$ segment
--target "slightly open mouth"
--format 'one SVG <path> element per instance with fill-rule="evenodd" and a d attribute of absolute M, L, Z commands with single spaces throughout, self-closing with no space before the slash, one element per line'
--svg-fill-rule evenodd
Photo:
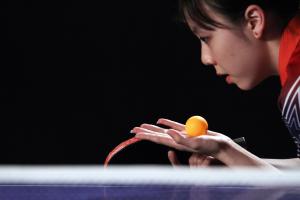
<path fill-rule="evenodd" d="M 225 79 L 225 80 L 228 84 L 232 84 L 233 82 L 231 76 L 228 74 L 217 74 L 217 76 L 218 76 Z"/>
<path fill-rule="evenodd" d="M 228 84 L 233 84 L 233 83 L 232 79 L 230 75 L 226 75 L 225 79 Z"/>

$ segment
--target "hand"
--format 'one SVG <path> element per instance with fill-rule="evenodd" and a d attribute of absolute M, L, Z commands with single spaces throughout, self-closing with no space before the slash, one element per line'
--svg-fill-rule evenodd
<path fill-rule="evenodd" d="M 194 153 L 198 153 L 202 155 L 216 157 L 220 151 L 224 148 L 226 143 L 232 141 L 230 138 L 222 134 L 208 130 L 206 135 L 195 137 L 188 137 L 185 131 L 185 125 L 171 120 L 165 119 L 159 119 L 157 124 L 164 125 L 171 128 L 163 128 L 155 125 L 147 124 L 143 124 L 139 127 L 135 127 L 131 132 L 136 134 L 136 137 L 142 139 L 154 142 L 160 144 L 168 146 L 179 150 L 186 151 Z"/>
<path fill-rule="evenodd" d="M 166 119 L 159 119 L 157 123 L 171 128 L 164 128 L 154 125 L 148 124 L 144 124 L 139 127 L 135 127 L 131 132 L 136 134 L 135 138 L 136 137 L 142 139 L 147 140 L 173 148 L 184 151 L 201 154 L 201 155 L 211 157 L 225 165 L 230 166 L 253 166 L 265 168 L 270 169 L 276 169 L 271 165 L 240 146 L 228 137 L 220 133 L 214 132 L 208 130 L 206 134 L 201 136 L 195 137 L 188 137 L 185 131 L 185 125 Z"/>
<path fill-rule="evenodd" d="M 204 156 L 200 154 L 196 153 L 192 153 L 192 154 L 189 159 L 189 165 L 191 168 L 206 167 L 210 165 L 211 161 L 215 160 L 212 157 Z M 170 161 L 173 167 L 176 167 L 181 165 L 180 161 L 179 161 L 175 152 L 173 151 L 169 151 L 168 154 L 169 161 Z"/>

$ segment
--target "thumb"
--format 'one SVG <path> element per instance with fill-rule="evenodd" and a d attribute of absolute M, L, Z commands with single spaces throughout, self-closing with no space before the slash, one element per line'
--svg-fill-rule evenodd
<path fill-rule="evenodd" d="M 175 167 L 181 164 L 177 157 L 175 152 L 173 151 L 168 151 L 168 158 L 171 163 L 173 167 Z"/>

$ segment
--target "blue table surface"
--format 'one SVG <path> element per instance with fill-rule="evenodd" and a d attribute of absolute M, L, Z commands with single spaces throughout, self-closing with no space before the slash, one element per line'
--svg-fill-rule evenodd
<path fill-rule="evenodd" d="M 206 200 L 217 199 L 217 200 L 222 199 L 234 200 L 238 199 L 247 200 L 253 199 L 274 200 L 272 199 L 289 200 L 300 199 L 300 187 L 277 187 L 225 186 L 200 186 L 160 185 L 0 185 L 0 199 L 3 200 L 69 200 L 80 200 L 123 199 L 152 200 L 156 199 L 171 200 L 191 200 L 202 199 Z"/>
<path fill-rule="evenodd" d="M 231 169 L 225 168 L 205 168 L 201 169 L 179 168 L 174 168 L 158 166 L 118 166 L 105 169 L 95 166 L 0 166 L 0 200 L 103 200 L 101 199 L 126 200 L 194 200 L 198 199 L 205 200 L 248 200 L 252 199 L 273 200 L 289 200 L 300 199 L 300 170 L 286 171 L 267 170 L 252 168 Z"/>

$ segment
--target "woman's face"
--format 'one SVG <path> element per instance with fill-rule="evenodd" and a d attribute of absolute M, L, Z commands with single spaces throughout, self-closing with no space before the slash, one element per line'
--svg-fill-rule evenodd
<path fill-rule="evenodd" d="M 236 84 L 241 90 L 248 90 L 253 88 L 263 80 L 274 73 L 270 68 L 270 60 L 267 48 L 266 42 L 263 41 L 254 37 L 246 24 L 239 27 L 236 25 L 231 24 L 223 19 L 219 16 L 213 16 L 213 19 L 231 28 L 216 28 L 212 31 L 201 28 L 194 22 L 188 18 L 187 22 L 190 28 L 201 41 L 201 59 L 204 65 L 213 65 L 216 71 L 217 75 L 226 75 L 226 82 L 229 84 Z"/>

